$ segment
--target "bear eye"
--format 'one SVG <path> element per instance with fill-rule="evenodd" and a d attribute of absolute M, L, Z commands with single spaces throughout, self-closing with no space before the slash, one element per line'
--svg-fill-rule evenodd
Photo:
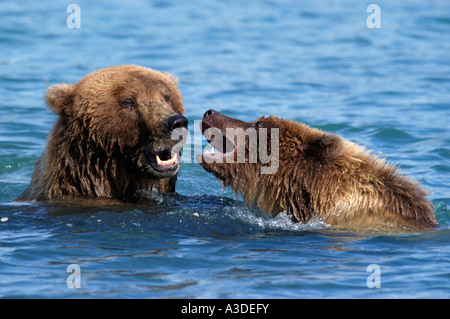
<path fill-rule="evenodd" d="M 263 123 L 260 121 L 259 121 L 255 123 L 255 127 L 258 128 L 259 128 L 263 127 Z"/>
<path fill-rule="evenodd" d="M 164 98 L 165 102 L 170 103 L 171 97 L 170 95 L 164 95 Z"/>
<path fill-rule="evenodd" d="M 130 108 L 135 106 L 136 105 L 136 101 L 133 99 L 126 99 L 119 102 L 119 103 L 121 107 L 126 108 Z"/>

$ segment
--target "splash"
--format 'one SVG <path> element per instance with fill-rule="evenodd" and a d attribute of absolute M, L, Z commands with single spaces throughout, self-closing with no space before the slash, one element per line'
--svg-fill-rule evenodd
<path fill-rule="evenodd" d="M 233 207 L 225 207 L 224 210 L 228 213 L 231 218 L 245 222 L 251 227 L 257 227 L 265 232 L 278 231 L 276 232 L 282 231 L 295 232 L 314 231 L 328 229 L 330 226 L 320 219 L 315 217 L 313 218 L 305 224 L 294 222 L 287 212 L 280 212 L 276 217 L 264 217 L 261 213 L 250 210 L 248 208 L 241 206 L 235 206 Z"/>

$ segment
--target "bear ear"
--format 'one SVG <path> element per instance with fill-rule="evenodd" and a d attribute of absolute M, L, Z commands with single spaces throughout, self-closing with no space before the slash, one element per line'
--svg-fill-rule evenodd
<path fill-rule="evenodd" d="M 305 152 L 310 156 L 314 157 L 318 160 L 331 160 L 336 158 L 342 154 L 343 147 L 343 143 L 341 137 L 334 134 L 329 134 L 327 133 L 322 136 L 310 142 Z"/>
<path fill-rule="evenodd" d="M 179 82 L 178 78 L 174 75 L 168 72 L 162 72 L 167 78 L 177 86 L 179 83 Z"/>
<path fill-rule="evenodd" d="M 76 85 L 70 84 L 60 83 L 62 84 L 56 84 L 51 86 L 47 89 L 45 97 L 48 107 L 53 111 L 58 114 L 67 113 L 69 107 L 72 105 L 74 97 L 75 97 Z"/>

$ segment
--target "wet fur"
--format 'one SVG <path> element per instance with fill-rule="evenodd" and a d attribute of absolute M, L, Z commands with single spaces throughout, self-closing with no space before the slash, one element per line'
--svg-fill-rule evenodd
<path fill-rule="evenodd" d="M 142 149 L 147 145 L 157 148 L 169 147 L 175 143 L 164 129 L 164 120 L 171 115 L 184 113 L 184 108 L 175 77 L 170 74 L 132 65 L 104 69 L 91 73 L 76 84 L 57 84 L 50 87 L 46 93 L 47 106 L 59 116 L 48 138 L 46 149 L 35 165 L 34 173 L 29 186 L 15 201 L 47 201 L 70 197 L 105 198 L 125 200 L 131 200 L 138 189 L 150 190 L 155 189 L 162 192 L 171 192 L 175 191 L 176 174 L 169 176 L 158 175 L 151 171 L 146 164 Z M 136 99 L 136 106 L 130 107 L 119 104 L 126 98 Z"/>
<path fill-rule="evenodd" d="M 289 213 L 295 221 L 306 223 L 313 217 L 319 217 L 328 224 L 345 228 L 382 230 L 391 229 L 406 229 L 413 230 L 430 229 L 437 225 L 431 202 L 425 197 L 427 193 L 407 177 L 403 175 L 393 166 L 367 152 L 363 147 L 343 139 L 339 136 L 320 131 L 300 123 L 271 116 L 258 119 L 267 128 L 279 128 L 279 168 L 275 174 L 260 175 L 261 163 L 209 163 L 202 161 L 201 166 L 219 179 L 225 186 L 229 186 L 236 192 L 240 192 L 247 203 L 259 207 L 263 212 L 274 215 L 284 211 Z M 226 127 L 239 125 L 243 122 L 219 115 L 206 119 L 224 132 Z"/>

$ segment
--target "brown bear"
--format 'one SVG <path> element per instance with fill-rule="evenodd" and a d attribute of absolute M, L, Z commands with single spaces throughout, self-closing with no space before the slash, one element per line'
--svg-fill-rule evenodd
<path fill-rule="evenodd" d="M 86 76 L 76 84 L 57 84 L 49 87 L 46 93 L 46 101 L 50 109 L 59 115 L 57 121 L 48 138 L 46 149 L 36 163 L 34 172 L 29 187 L 14 201 L 54 201 L 72 198 L 99 198 L 132 201 L 137 190 L 157 190 L 163 192 L 173 192 L 179 169 L 181 147 L 174 149 L 175 144 L 179 146 L 179 140 L 172 138 L 172 133 L 177 130 L 187 129 L 188 120 L 183 116 L 184 108 L 176 77 L 170 74 L 135 65 L 123 65 L 98 70 Z"/>
<path fill-rule="evenodd" d="M 414 182 L 399 173 L 395 167 L 372 155 L 362 147 L 344 139 L 337 135 L 324 132 L 301 123 L 278 118 L 274 116 L 262 117 L 253 122 L 245 122 L 228 117 L 214 110 L 207 110 L 201 124 L 203 134 L 214 149 L 197 156 L 197 159 L 205 170 L 211 173 L 226 186 L 230 186 L 236 193 L 240 192 L 247 203 L 254 204 L 267 214 L 276 215 L 281 212 L 288 212 L 296 222 L 306 223 L 313 217 L 319 218 L 328 224 L 342 229 L 390 231 L 395 230 L 419 230 L 430 229 L 437 225 L 431 202 L 425 197 L 426 193 Z M 255 132 L 256 138 L 247 132 Z M 259 153 L 256 160 L 255 149 Z M 239 154 L 240 149 L 245 151 Z"/>

